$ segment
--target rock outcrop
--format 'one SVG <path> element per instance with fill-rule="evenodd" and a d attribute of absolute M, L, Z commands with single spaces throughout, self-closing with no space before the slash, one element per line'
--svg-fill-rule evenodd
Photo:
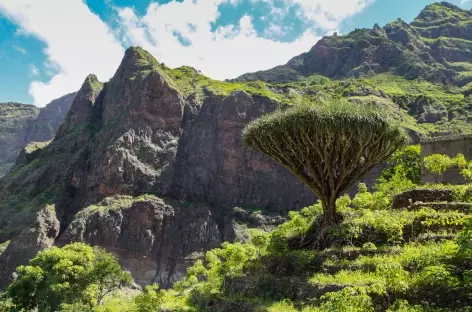
<path fill-rule="evenodd" d="M 39 116 L 39 109 L 32 105 L 27 105 L 16 103 L 4 103 L 0 105 L 0 178 L 15 161 L 16 158 L 21 150 L 26 144 L 25 139 L 29 133 L 29 124 Z"/>
<path fill-rule="evenodd" d="M 43 108 L 40 109 L 32 105 L 21 104 L 17 103 L 0 103 L 0 177 L 4 175 L 15 162 L 15 160 L 22 149 L 30 142 L 44 142 L 53 139 L 59 126 L 64 119 L 75 97 L 75 93 L 71 93 L 53 101 Z"/>
<path fill-rule="evenodd" d="M 142 284 L 148 284 L 158 282 L 161 287 L 167 287 L 181 278 L 188 265 L 203 255 L 206 250 L 219 246 L 222 242 L 223 237 L 215 217 L 212 214 L 212 208 L 206 204 L 191 203 L 174 200 L 164 200 L 148 195 L 135 198 L 124 196 L 117 196 L 106 199 L 97 205 L 89 207 L 79 212 L 61 237 L 58 243 L 62 244 L 75 241 L 85 242 L 89 244 L 102 246 L 119 257 L 121 263 L 129 270 L 137 283 Z"/>
<path fill-rule="evenodd" d="M 237 237 L 231 220 L 233 207 L 257 207 L 265 211 L 280 213 L 303 207 L 315 201 L 314 195 L 286 170 L 265 156 L 246 147 L 242 141 L 241 132 L 246 124 L 265 113 L 273 111 L 281 104 L 267 97 L 242 91 L 228 92 L 205 86 L 188 89 L 193 86 L 180 82 L 175 72 L 160 65 L 151 55 L 139 48 L 129 48 L 114 78 L 102 84 L 92 75 L 85 80 L 54 140 L 25 158 L 0 183 L 0 241 L 21 237 L 22 231 L 34 224 L 36 213 L 44 204 L 54 204 L 61 231 L 57 243 L 79 240 L 107 247 L 119 255 L 123 265 L 133 273 L 136 280 L 144 283 L 152 280 L 168 286 L 186 270 L 187 260 L 194 252 L 214 247 L 225 239 Z M 143 194 L 152 194 L 163 199 L 134 203 L 104 214 L 93 214 L 84 219 L 85 208 L 119 194 L 138 197 Z M 16 204 L 20 195 L 28 208 L 18 212 Z M 16 256 L 17 263 L 25 263 L 31 254 L 24 253 L 26 257 Z M 11 247 L 1 255 L 7 257 L 16 253 Z"/>
<path fill-rule="evenodd" d="M 54 100 L 44 107 L 40 109 L 38 117 L 30 124 L 27 138 L 27 142 L 45 142 L 54 138 L 59 127 L 64 120 L 74 100 L 76 94 L 75 92 L 63 96 Z"/>
<path fill-rule="evenodd" d="M 21 233 L 10 241 L 6 249 L 0 255 L 0 289 L 6 288 L 13 277 L 12 274 L 17 267 L 18 266 L 24 264 L 24 260 L 32 258 L 40 251 L 50 247 L 54 244 L 56 238 L 59 233 L 60 227 L 60 222 L 57 220 L 55 211 L 53 206 L 47 206 L 39 211 L 36 219 L 30 228 L 26 229 Z"/>

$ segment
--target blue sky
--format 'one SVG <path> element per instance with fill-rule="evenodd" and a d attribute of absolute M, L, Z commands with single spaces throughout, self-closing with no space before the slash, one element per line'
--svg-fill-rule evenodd
<path fill-rule="evenodd" d="M 211 77 L 218 79 L 232 78 L 247 72 L 270 68 L 286 62 L 292 57 L 308 50 L 322 36 L 337 31 L 343 34 L 357 28 L 372 27 L 375 22 L 383 25 L 399 17 L 409 22 L 427 5 L 435 1 L 418 0 L 177 0 L 0 0 L 0 102 L 13 101 L 43 106 L 55 98 L 78 89 L 88 73 L 94 73 L 103 81 L 108 80 L 114 73 L 126 48 L 131 45 L 140 45 L 169 66 L 191 65 Z M 472 9 L 472 1 L 453 0 L 449 1 L 466 9 Z"/>

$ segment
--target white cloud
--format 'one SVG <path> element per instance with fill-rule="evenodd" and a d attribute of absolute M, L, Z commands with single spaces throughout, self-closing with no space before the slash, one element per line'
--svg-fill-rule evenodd
<path fill-rule="evenodd" d="M 124 52 L 120 44 L 111 33 L 108 28 L 97 16 L 90 12 L 89 8 L 80 0 L 0 0 L 0 11 L 4 12 L 8 17 L 18 23 L 22 30 L 21 34 L 32 34 L 44 40 L 47 44 L 46 54 L 51 67 L 59 69 L 49 82 L 34 81 L 30 87 L 30 93 L 34 99 L 34 105 L 43 106 L 52 100 L 70 92 L 76 91 L 80 86 L 87 75 L 94 72 L 102 80 L 107 80 L 114 74 Z"/>
<path fill-rule="evenodd" d="M 77 90 L 88 73 L 96 73 L 102 82 L 111 77 L 118 66 L 124 52 L 120 42 L 130 45 L 140 45 L 170 67 L 189 65 L 201 70 L 204 74 L 217 79 L 233 78 L 247 72 L 265 69 L 285 63 L 292 57 L 310 49 L 320 37 L 312 29 L 321 28 L 326 32 L 337 29 L 342 20 L 358 12 L 374 0 L 282 0 L 285 6 L 280 5 L 281 1 L 271 0 L 249 0 L 253 2 L 266 2 L 270 8 L 267 28 L 263 37 L 254 30 L 252 16 L 244 15 L 237 24 L 218 28 L 212 32 L 212 24 L 219 18 L 218 6 L 224 2 L 237 5 L 240 0 L 186 0 L 182 2 L 172 1 L 165 4 L 151 2 L 144 16 L 137 16 L 133 8 L 115 8 L 118 25 L 117 29 L 112 30 L 97 16 L 93 14 L 82 0 L 0 0 L 0 10 L 20 25 L 22 34 L 33 34 L 46 42 L 46 72 L 53 77 L 47 82 L 34 81 L 30 87 L 30 92 L 34 99 L 35 104 L 40 106 L 66 93 Z M 288 29 L 282 22 L 284 17 L 289 13 L 289 8 L 296 8 L 300 19 L 312 26 L 291 42 L 282 42 L 269 38 L 282 36 Z M 51 14 L 52 9 L 61 14 Z M 180 41 L 186 41 L 188 45 L 183 45 Z"/>
<path fill-rule="evenodd" d="M 29 66 L 29 70 L 30 76 L 35 76 L 39 75 L 39 70 L 35 65 L 31 64 Z"/>
<path fill-rule="evenodd" d="M 123 33 L 127 42 L 133 45 L 140 45 L 156 56 L 158 60 L 172 67 L 184 65 L 192 65 L 210 77 L 220 79 L 235 77 L 247 72 L 266 69 L 285 63 L 292 57 L 310 49 L 320 37 L 311 28 L 307 30 L 292 42 L 280 42 L 269 38 L 273 35 L 279 37 L 285 34 L 288 29 L 281 22 L 288 12 L 290 7 L 298 8 L 300 18 L 311 23 L 313 27 L 322 28 L 327 32 L 336 30 L 342 20 L 360 11 L 374 0 L 284 0 L 285 6 L 280 7 L 280 1 L 268 0 L 250 0 L 254 3 L 262 1 L 270 5 L 270 14 L 273 22 L 269 24 L 264 33 L 267 38 L 262 37 L 256 33 L 250 16 L 246 15 L 240 20 L 238 25 L 231 25 L 217 28 L 216 32 L 212 32 L 211 25 L 219 16 L 218 5 L 225 1 L 235 4 L 239 1 L 229 0 L 185 0 L 181 2 L 170 2 L 166 4 L 152 3 L 144 16 L 138 17 L 131 8 L 117 8 Z M 176 31 L 191 44 L 184 47 L 175 35 Z M 188 26 L 189 22 L 196 27 L 196 31 L 190 31 Z"/>
<path fill-rule="evenodd" d="M 151 4 L 143 18 L 138 18 L 132 9 L 128 8 L 118 10 L 126 39 L 130 44 L 142 46 L 156 56 L 158 60 L 172 67 L 187 65 L 193 66 L 212 78 L 222 79 L 235 77 L 247 72 L 269 68 L 286 62 L 292 57 L 307 50 L 320 38 L 308 30 L 293 42 L 289 43 L 275 41 L 258 36 L 253 26 L 252 18 L 246 15 L 239 21 L 238 25 L 231 25 L 224 27 L 220 27 L 213 33 L 210 26 L 218 17 L 218 5 L 223 0 L 209 0 L 201 1 L 186 0 L 180 3 L 172 2 L 162 5 L 155 3 Z M 173 32 L 178 32 L 192 44 L 188 46 L 183 46 Z M 196 30 L 192 31 L 188 28 L 189 23 L 194 25 Z M 157 42 L 152 42 L 146 38 L 153 37 Z"/>
<path fill-rule="evenodd" d="M 13 48 L 19 52 L 24 55 L 28 53 L 23 47 L 16 45 L 12 45 L 12 49 Z"/>
<path fill-rule="evenodd" d="M 332 29 L 337 27 L 342 20 L 357 13 L 376 0 L 285 0 L 289 2 L 300 6 L 302 16 L 316 24 L 326 29 Z"/>

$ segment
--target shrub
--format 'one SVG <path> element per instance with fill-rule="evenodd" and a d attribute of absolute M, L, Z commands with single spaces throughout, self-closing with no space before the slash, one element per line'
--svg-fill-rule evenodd
<path fill-rule="evenodd" d="M 103 299 L 109 294 L 132 281 L 129 273 L 123 271 L 114 256 L 99 248 L 93 248 L 82 243 L 74 243 L 60 248 L 54 247 L 49 250 L 41 252 L 29 262 L 28 266 L 21 266 L 17 268 L 17 278 L 8 288 L 8 296 L 19 309 L 32 310 L 37 308 L 41 311 L 56 311 L 61 304 L 81 304 L 86 305 L 90 308 L 101 304 Z"/>
<path fill-rule="evenodd" d="M 322 302 L 319 307 L 319 311 L 353 312 L 373 312 L 374 310 L 371 297 L 367 293 L 366 288 L 362 287 L 348 287 L 336 292 L 330 292 L 326 294 L 321 297 Z"/>
<path fill-rule="evenodd" d="M 459 282 L 458 278 L 451 273 L 450 268 L 443 265 L 438 265 L 434 266 L 430 266 L 426 267 L 421 271 L 418 274 L 415 278 L 415 284 L 420 287 L 443 288 L 452 288 L 458 286 Z"/>
<path fill-rule="evenodd" d="M 384 182 L 389 182 L 395 178 L 396 176 L 400 176 L 414 184 L 419 184 L 421 180 L 421 145 L 417 144 L 418 145 L 409 145 L 397 151 L 393 154 L 388 162 L 389 167 L 381 172 L 380 180 Z"/>
<path fill-rule="evenodd" d="M 163 294 L 159 291 L 159 287 L 157 284 L 145 286 L 143 293 L 139 294 L 134 298 L 135 310 L 137 312 L 158 311 L 162 302 Z"/>
<path fill-rule="evenodd" d="M 462 231 L 458 234 L 457 240 L 459 247 L 459 254 L 462 258 L 472 262 L 472 219 L 469 219 L 466 224 L 466 225 Z"/>
<path fill-rule="evenodd" d="M 442 174 L 446 171 L 454 166 L 454 162 L 449 156 L 441 154 L 433 154 L 424 158 L 424 165 L 427 170 L 438 175 L 440 180 L 442 180 Z"/>

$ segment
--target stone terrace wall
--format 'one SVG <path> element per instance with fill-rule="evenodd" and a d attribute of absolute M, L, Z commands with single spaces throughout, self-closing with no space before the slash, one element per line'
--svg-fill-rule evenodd
<path fill-rule="evenodd" d="M 453 157 L 459 153 L 463 153 L 467 160 L 472 160 L 472 135 L 455 135 L 457 136 L 440 137 L 421 141 L 421 158 L 434 154 L 444 154 Z M 464 183 L 464 179 L 460 174 L 458 169 L 451 169 L 443 174 L 442 182 L 456 184 Z M 438 176 L 430 173 L 422 166 L 422 182 L 437 182 Z"/>

